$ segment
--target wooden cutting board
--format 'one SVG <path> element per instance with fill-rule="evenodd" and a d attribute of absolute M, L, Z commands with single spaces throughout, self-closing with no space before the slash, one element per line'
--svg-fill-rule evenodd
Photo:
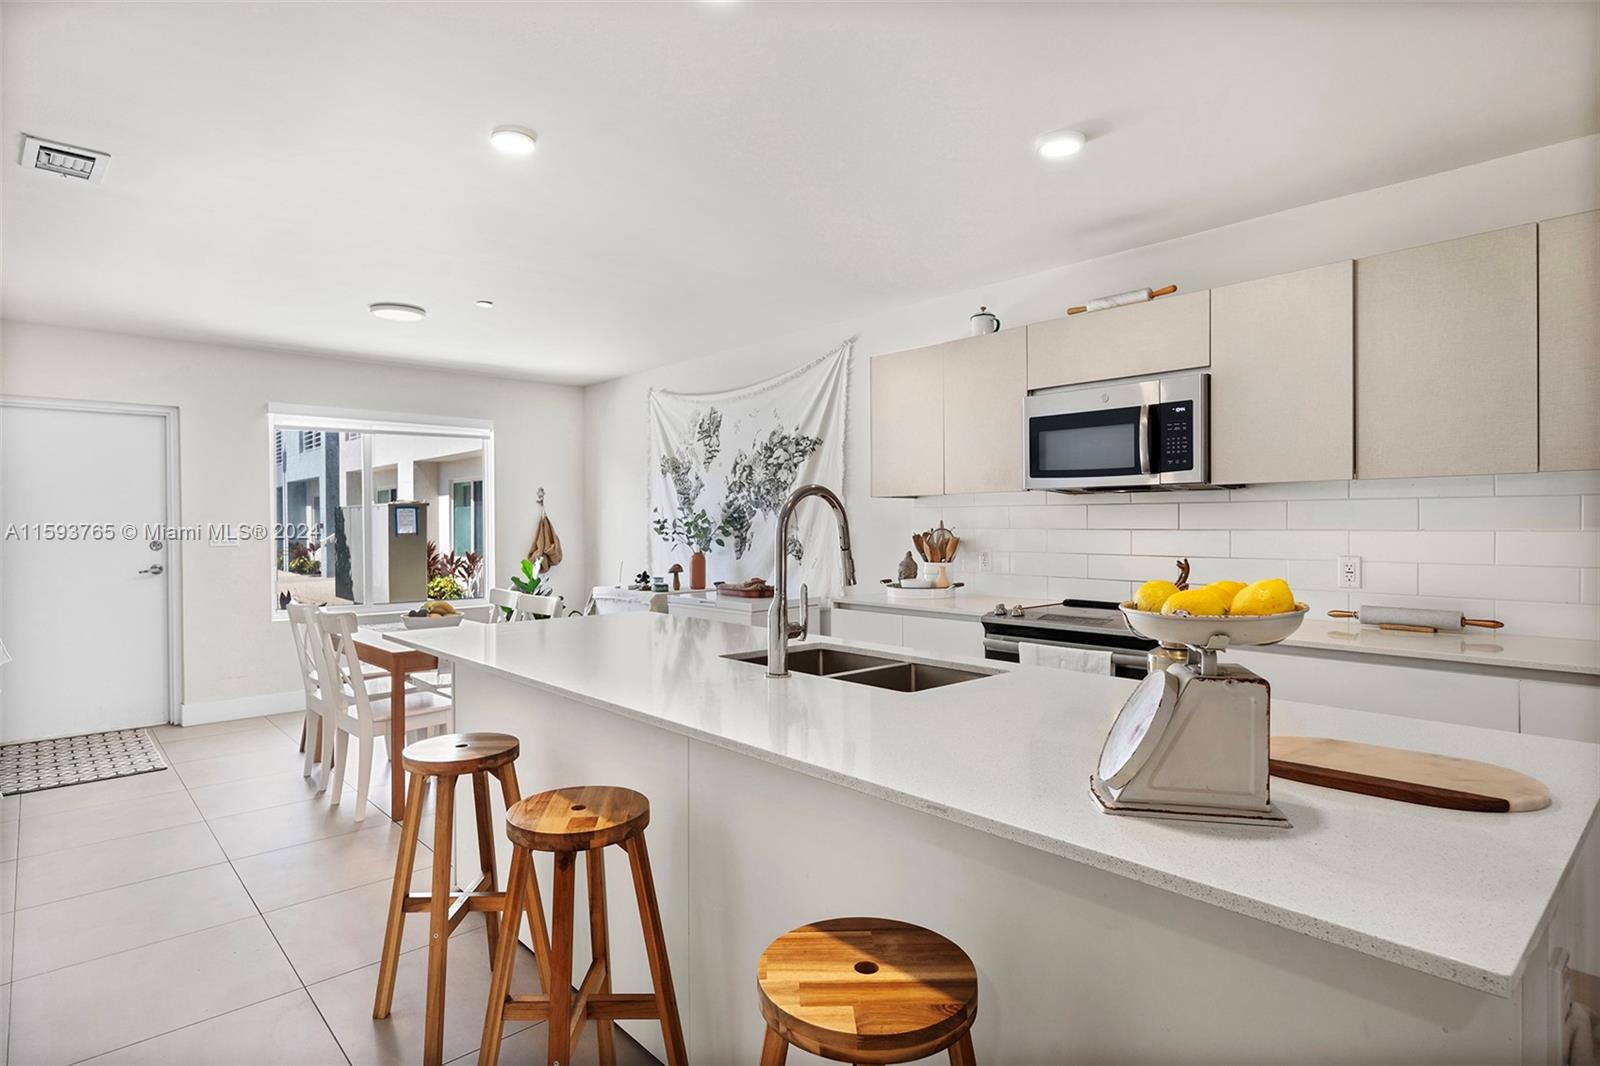
<path fill-rule="evenodd" d="M 1328 738 L 1287 736 L 1271 737 L 1269 772 L 1274 776 L 1326 787 L 1441 808 L 1486 812 L 1514 812 L 1538 810 L 1550 806 L 1551 797 L 1545 784 L 1520 772 L 1473 760 Z"/>

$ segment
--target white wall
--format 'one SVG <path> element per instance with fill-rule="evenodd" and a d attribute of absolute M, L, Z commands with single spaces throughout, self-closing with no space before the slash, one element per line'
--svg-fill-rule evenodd
<path fill-rule="evenodd" d="M 580 438 L 583 414 L 581 393 L 573 387 L 365 363 L 328 357 L 173 341 L 8 321 L 0 324 L 6 394 L 173 405 L 180 410 L 182 523 L 271 522 L 266 405 L 272 402 L 493 421 L 495 433 L 495 570 L 502 580 L 522 558 L 537 520 L 536 489 L 545 486 L 552 520 L 563 539 L 567 559 L 554 576 L 558 586 L 576 598 L 585 574 L 581 460 L 564 443 Z M 300 690 L 285 622 L 273 622 L 269 592 L 270 546 L 212 547 L 202 543 L 183 546 L 185 706 L 216 717 L 219 703 Z"/>
<path fill-rule="evenodd" d="M 836 322 L 586 388 L 585 459 L 589 498 L 589 572 L 595 582 L 614 582 L 619 568 L 631 575 L 643 566 L 648 511 L 640 490 L 646 453 L 646 393 L 652 387 L 708 392 L 762 379 L 821 354 L 846 337 L 858 336 L 851 376 L 846 463 L 846 495 L 863 583 L 888 575 L 909 544 L 908 533 L 939 513 L 938 506 L 869 498 L 868 357 L 965 335 L 968 316 L 985 303 L 1009 326 L 1056 317 L 1067 307 L 1091 297 L 1144 285 L 1179 284 L 1183 290 L 1201 289 L 1600 207 L 1600 136 L 1591 136 L 1436 175 L 1317 203 L 1148 247 L 971 289 L 851 321 Z M 980 497 L 950 505 L 986 508 L 991 513 L 957 515 L 963 531 L 995 533 L 1012 528 L 1012 504 Z M 1048 574 L 1031 574 L 1024 580 L 984 579 L 1013 598 L 1050 594 Z M 1591 534 L 1574 534 L 1580 561 L 1592 555 Z M 1578 613 L 1569 609 L 1557 621 L 1562 627 Z M 1414 497 L 1437 492 L 1437 487 L 1415 489 Z M 1355 518 L 1340 528 L 1348 533 L 1360 524 Z"/>

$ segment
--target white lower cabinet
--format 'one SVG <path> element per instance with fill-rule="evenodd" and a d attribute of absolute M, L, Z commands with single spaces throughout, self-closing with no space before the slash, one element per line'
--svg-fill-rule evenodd
<path fill-rule="evenodd" d="M 964 618 L 943 618 L 917 614 L 900 614 L 876 611 L 835 608 L 833 612 L 832 636 L 843 639 L 902 646 L 912 653 L 927 656 L 957 656 L 971 658 L 983 658 L 983 632 L 981 622 Z"/>
<path fill-rule="evenodd" d="M 883 612 L 836 608 L 832 612 L 832 636 L 839 639 L 897 646 L 903 643 L 902 616 Z"/>
<path fill-rule="evenodd" d="M 1520 692 L 1521 732 L 1600 744 L 1600 684 L 1585 684 L 1524 680 L 1519 682 Z"/>

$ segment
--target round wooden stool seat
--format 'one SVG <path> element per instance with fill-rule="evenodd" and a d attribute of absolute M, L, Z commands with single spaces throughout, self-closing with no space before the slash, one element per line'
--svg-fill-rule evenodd
<path fill-rule="evenodd" d="M 952 1061 L 971 1052 L 966 1036 L 976 1018 L 977 976 L 971 960 L 959 946 L 932 930 L 890 919 L 855 917 L 829 920 L 802 926 L 774 940 L 759 959 L 758 976 L 761 1009 L 770 1029 L 789 1044 L 826 1058 L 857 1063 L 901 1063 L 923 1058 L 961 1042 L 961 1052 L 952 1051 Z"/>
<path fill-rule="evenodd" d="M 508 734 L 474 732 L 429 737 L 406 746 L 401 752 L 404 770 L 429 776 L 454 776 L 486 771 L 491 772 L 514 762 L 519 756 L 520 746 L 517 738 Z"/>
<path fill-rule="evenodd" d="M 545 791 L 521 800 L 507 813 L 507 836 L 514 844 L 531 850 L 547 852 L 577 852 L 601 849 L 641 833 L 648 825 L 650 813 L 648 798 L 631 789 L 609 786 L 580 786 Z"/>

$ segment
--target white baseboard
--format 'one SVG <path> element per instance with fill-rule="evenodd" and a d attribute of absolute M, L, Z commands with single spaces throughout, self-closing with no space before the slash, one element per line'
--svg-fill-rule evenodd
<path fill-rule="evenodd" d="M 302 690 L 256 695 L 223 700 L 192 702 L 183 703 L 180 710 L 182 726 L 190 726 L 305 710 L 305 696 Z"/>

